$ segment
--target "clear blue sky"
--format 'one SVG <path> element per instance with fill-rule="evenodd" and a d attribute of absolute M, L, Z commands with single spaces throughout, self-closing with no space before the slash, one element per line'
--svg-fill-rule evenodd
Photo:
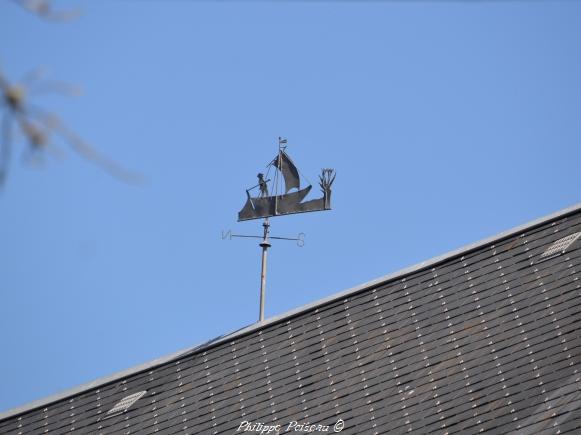
<path fill-rule="evenodd" d="M 50 78 L 80 85 L 85 91 L 82 97 L 42 96 L 33 101 L 57 113 L 88 142 L 111 157 L 146 176 L 144 187 L 122 184 L 64 147 L 64 159 L 47 158 L 40 168 L 23 162 L 23 143 L 16 148 L 8 180 L 0 194 L 0 410 L 4 410 L 233 331 L 257 320 L 260 250 L 253 240 L 221 241 L 221 229 L 249 234 L 261 232 L 260 221 L 235 223 L 245 192 L 277 150 L 277 136 L 288 137 L 290 154 L 304 174 L 314 181 L 321 167 L 335 167 L 334 211 L 273 219 L 272 235 L 308 234 L 304 249 L 289 242 L 275 243 L 270 253 L 266 315 L 273 316 L 555 211 L 580 201 L 581 118 L 581 1 L 404 2 L 216 1 L 83 1 L 83 16 L 70 23 L 46 23 L 7 1 L 0 3 L 0 61 L 5 74 L 14 81 L 39 65 L 48 69 Z"/>

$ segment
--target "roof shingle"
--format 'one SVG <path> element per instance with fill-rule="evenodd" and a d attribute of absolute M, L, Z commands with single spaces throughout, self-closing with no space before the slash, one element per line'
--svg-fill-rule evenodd
<path fill-rule="evenodd" d="M 329 425 L 331 433 L 337 420 L 344 420 L 346 434 L 425 433 L 557 433 L 576 432 L 581 426 L 581 334 L 578 329 L 581 318 L 581 244 L 578 240 L 560 255 L 541 259 L 543 252 L 560 238 L 581 231 L 581 209 L 580 205 L 559 214 L 399 274 L 375 282 L 282 317 L 252 327 L 99 384 L 92 384 L 57 399 L 2 415 L 0 433 L 172 433 L 235 434 L 242 421 L 280 425 L 283 434 L 289 422 Z M 122 398 L 144 391 L 144 395 L 122 414 L 106 415 Z"/>

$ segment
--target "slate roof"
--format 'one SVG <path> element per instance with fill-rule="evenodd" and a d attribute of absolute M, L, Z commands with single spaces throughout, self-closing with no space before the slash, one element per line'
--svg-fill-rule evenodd
<path fill-rule="evenodd" d="M 553 215 L 334 296 L 213 341 L 0 415 L 0 434 L 85 433 L 236 434 L 241 421 L 280 425 L 283 434 L 289 422 L 330 425 L 328 434 L 339 419 L 344 420 L 343 434 L 429 433 L 446 434 L 501 433 L 536 434 L 579 433 L 581 426 L 581 280 L 581 203 Z M 126 411 L 122 407 L 141 394 Z M 558 248 L 553 244 L 568 237 Z"/>

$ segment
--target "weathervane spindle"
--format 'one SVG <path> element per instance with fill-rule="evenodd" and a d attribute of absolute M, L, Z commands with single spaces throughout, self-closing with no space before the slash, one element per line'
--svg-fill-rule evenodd
<path fill-rule="evenodd" d="M 259 246 L 262 247 L 261 275 L 260 298 L 259 320 L 261 323 L 264 319 L 265 293 L 266 287 L 267 258 L 267 252 L 271 245 L 269 242 L 269 229 L 270 225 L 268 217 L 264 219 L 263 226 L 263 239 Z"/>

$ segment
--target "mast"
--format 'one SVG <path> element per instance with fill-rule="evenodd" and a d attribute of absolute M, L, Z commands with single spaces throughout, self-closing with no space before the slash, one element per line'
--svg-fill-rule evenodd
<path fill-rule="evenodd" d="M 277 175 L 278 173 L 282 174 L 282 156 L 283 144 L 286 144 L 287 141 L 281 137 L 278 138 L 279 145 L 277 163 L 276 169 L 278 169 Z M 279 214 L 278 213 L 278 176 L 275 182 L 275 215 Z"/>
<path fill-rule="evenodd" d="M 263 322 L 264 318 L 265 293 L 266 287 L 267 257 L 268 250 L 271 246 L 268 239 L 270 225 L 268 216 L 263 220 L 263 241 L 258 245 L 262 248 L 261 271 L 260 304 L 259 313 L 259 322 Z M 282 146 L 287 140 L 279 136 L 279 146 L 277 162 L 277 166 L 278 172 L 276 173 L 274 190 L 275 198 L 275 215 L 279 214 L 278 213 L 278 173 L 282 173 Z"/>

